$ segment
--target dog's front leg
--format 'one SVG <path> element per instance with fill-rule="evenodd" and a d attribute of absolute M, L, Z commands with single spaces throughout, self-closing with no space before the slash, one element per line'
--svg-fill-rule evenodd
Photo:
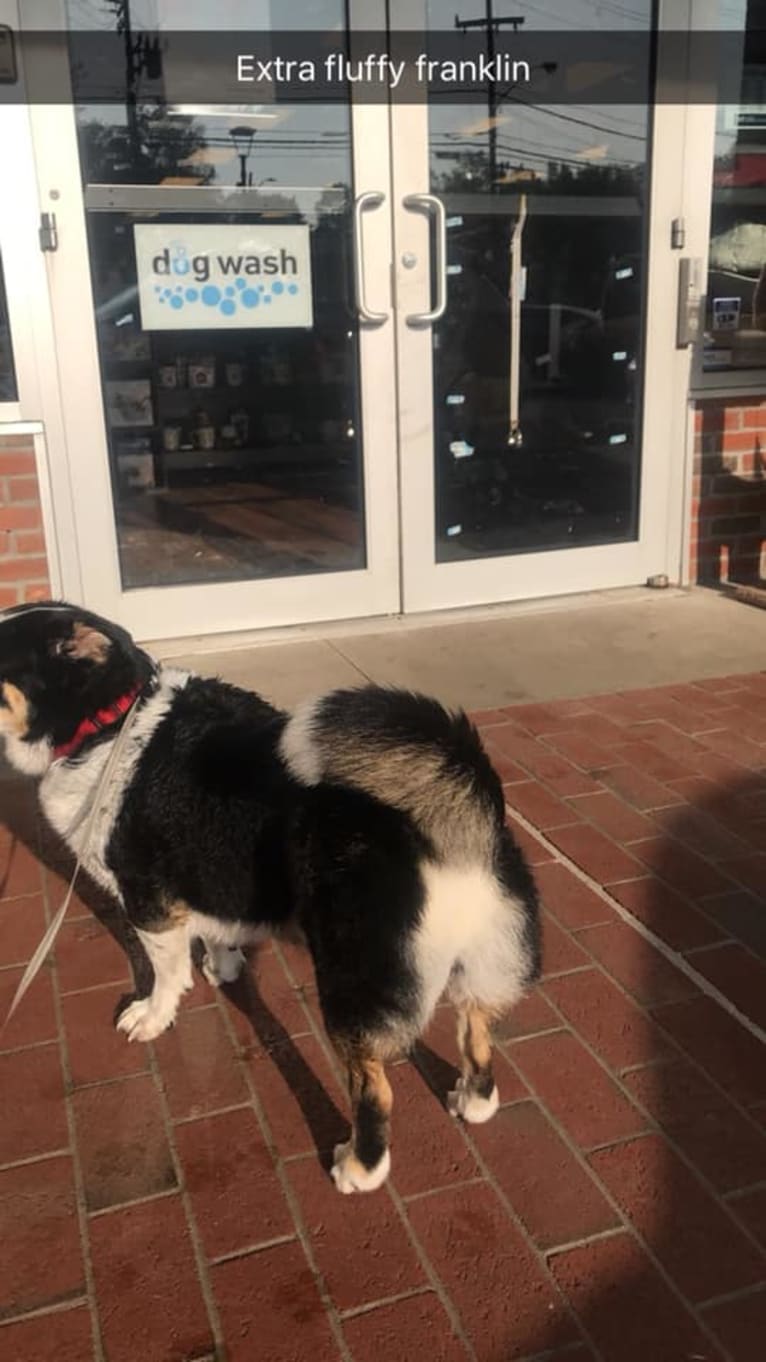
<path fill-rule="evenodd" d="M 135 928 L 154 970 L 154 985 L 148 997 L 140 998 L 128 1004 L 121 1013 L 116 1023 L 117 1028 L 125 1033 L 129 1040 L 151 1041 L 173 1024 L 183 992 L 192 987 L 191 959 L 189 930 L 186 921 L 177 922 L 173 925 L 164 920 L 157 928 L 149 929 Z"/>

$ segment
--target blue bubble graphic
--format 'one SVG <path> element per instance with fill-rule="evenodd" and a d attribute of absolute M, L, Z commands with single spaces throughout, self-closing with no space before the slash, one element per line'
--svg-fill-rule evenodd
<path fill-rule="evenodd" d="M 258 292 L 262 295 L 265 291 L 265 287 L 263 284 L 259 284 L 258 287 Z"/>
<path fill-rule="evenodd" d="M 171 289 L 166 287 L 163 290 L 163 298 L 167 298 L 171 296 Z"/>
<path fill-rule="evenodd" d="M 161 291 L 161 287 L 160 285 L 156 285 L 155 284 L 154 289 L 156 293 L 160 293 Z"/>
<path fill-rule="evenodd" d="M 245 288 L 246 284 L 245 280 L 240 277 L 238 277 L 235 282 L 237 289 L 241 290 Z"/>
<path fill-rule="evenodd" d="M 271 300 L 271 296 L 266 295 L 263 299 L 264 304 L 271 304 L 272 298 Z"/>
<path fill-rule="evenodd" d="M 272 293 L 275 295 L 281 295 L 284 290 L 284 286 L 283 282 L 279 281 L 275 281 L 272 286 Z"/>
<path fill-rule="evenodd" d="M 226 287 L 225 292 L 228 297 L 233 297 L 235 293 L 235 290 L 233 286 L 230 285 Z"/>
<path fill-rule="evenodd" d="M 177 256 L 172 263 L 173 272 L 177 274 L 187 274 L 190 270 L 190 262 L 183 256 Z"/>
<path fill-rule="evenodd" d="M 177 295 L 171 296 L 170 302 L 172 307 L 177 310 L 182 308 L 184 305 L 182 296 Z"/>
<path fill-rule="evenodd" d="M 260 301 L 259 293 L 253 289 L 246 288 L 241 295 L 242 305 L 248 308 L 252 308 L 259 305 Z"/>
<path fill-rule="evenodd" d="M 188 302 L 196 302 L 199 296 L 198 288 L 190 287 L 185 290 L 185 297 Z"/>
<path fill-rule="evenodd" d="M 180 294 L 183 290 L 183 286 L 179 284 L 175 286 L 175 292 Z"/>
<path fill-rule="evenodd" d="M 201 299 L 204 305 L 209 306 L 217 306 L 221 299 L 221 293 L 219 288 L 213 285 L 206 285 L 202 290 L 201 295 Z"/>
<path fill-rule="evenodd" d="M 228 298 L 225 298 L 220 305 L 220 312 L 225 315 L 230 316 L 236 312 L 236 306 L 235 302 Z"/>
<path fill-rule="evenodd" d="M 292 295 L 296 295 L 299 291 L 298 285 L 294 284 L 290 284 L 287 288 L 288 293 Z"/>

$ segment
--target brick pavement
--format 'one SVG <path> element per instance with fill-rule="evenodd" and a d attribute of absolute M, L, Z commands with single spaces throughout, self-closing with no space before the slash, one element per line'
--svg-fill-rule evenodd
<path fill-rule="evenodd" d="M 473 1130 L 453 1123 L 441 1107 L 457 1058 L 450 1009 L 441 1009 L 415 1060 L 394 1066 L 394 1178 L 374 1197 L 340 1198 L 327 1177 L 328 1152 L 346 1130 L 345 1096 L 321 1027 L 310 965 L 298 949 L 272 947 L 258 953 L 247 976 L 220 997 L 199 977 L 174 1030 L 150 1046 L 128 1046 L 109 1021 L 131 978 L 116 914 L 87 887 L 73 905 L 51 962 L 0 1039 L 0 1354 L 6 1362 L 334 1362 L 548 1359 L 673 1362 L 677 1359 L 760 1361 L 766 1329 L 766 1070 L 758 1028 L 766 1028 L 766 673 L 483 713 L 475 716 L 504 779 L 510 820 L 535 865 L 545 904 L 545 974 L 542 984 L 499 1029 L 498 1070 L 502 1107 L 495 1121 Z M 0 839 L 0 1005 L 2 1011 L 51 910 L 60 900 L 66 861 L 37 822 L 29 789 L 6 783 Z"/>

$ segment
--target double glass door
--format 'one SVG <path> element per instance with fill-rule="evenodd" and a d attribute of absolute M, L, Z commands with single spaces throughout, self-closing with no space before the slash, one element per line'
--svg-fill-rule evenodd
<path fill-rule="evenodd" d="M 652 107 L 647 45 L 646 100 L 637 105 L 598 105 L 598 77 L 576 105 L 531 105 L 515 86 L 492 81 L 470 103 L 435 90 L 419 103 L 365 99 L 350 81 L 342 98 L 217 106 L 174 94 L 171 67 L 152 49 L 151 32 L 180 27 L 172 0 L 79 0 L 66 6 L 74 102 L 65 106 L 31 105 L 42 206 L 55 208 L 59 242 L 48 263 L 83 594 L 88 604 L 155 638 L 485 603 L 633 583 L 666 569 L 671 425 L 667 405 L 674 262 L 652 228 L 678 211 L 680 136 L 666 135 L 660 176 L 649 150 L 667 110 Z M 462 21 L 491 38 L 505 17 L 501 4 L 470 0 L 456 20 L 454 0 L 312 0 L 295 7 L 243 0 L 226 9 L 199 1 L 183 9 L 184 28 L 283 31 L 289 27 L 341 35 L 350 57 L 383 34 L 392 60 L 410 32 L 445 33 Z M 90 102 L 77 91 L 77 33 L 112 27 L 125 51 L 125 80 L 116 103 Z M 522 3 L 505 8 L 532 30 L 575 28 L 598 28 L 601 4 L 578 0 L 559 15 Z M 650 33 L 652 0 L 637 0 L 619 22 Z M 40 0 L 33 23 L 42 28 L 62 26 L 60 7 Z"/>

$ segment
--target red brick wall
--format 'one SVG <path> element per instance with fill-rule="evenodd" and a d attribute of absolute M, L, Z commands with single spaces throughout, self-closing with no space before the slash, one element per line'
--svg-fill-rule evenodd
<path fill-rule="evenodd" d="M 695 414 L 695 445 L 691 515 L 690 575 L 692 582 L 764 584 L 766 577 L 766 399 L 744 402 L 740 399 L 712 399 L 698 402 Z"/>
<path fill-rule="evenodd" d="M 30 436 L 4 436 L 0 432 L 0 609 L 13 604 L 50 597 L 49 577 L 33 442 Z"/>

